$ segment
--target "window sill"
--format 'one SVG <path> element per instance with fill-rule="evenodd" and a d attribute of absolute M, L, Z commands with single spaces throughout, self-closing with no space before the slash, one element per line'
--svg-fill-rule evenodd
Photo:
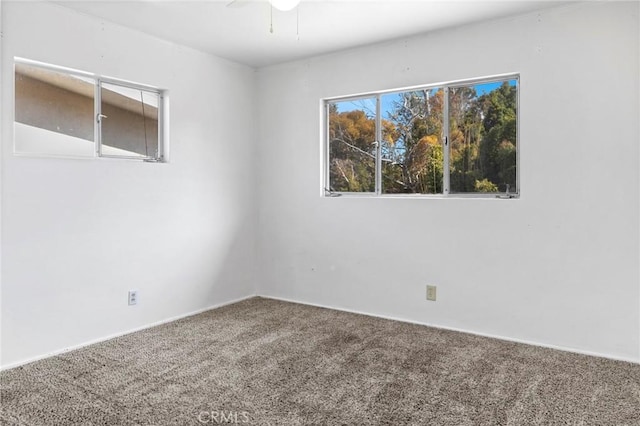
<path fill-rule="evenodd" d="M 383 199 L 459 199 L 496 200 L 516 200 L 520 198 L 520 194 L 509 194 L 507 197 L 506 194 L 452 194 L 448 195 L 442 194 L 385 194 L 363 193 L 347 193 L 333 192 L 335 193 L 322 195 L 323 198 L 360 198 Z"/>

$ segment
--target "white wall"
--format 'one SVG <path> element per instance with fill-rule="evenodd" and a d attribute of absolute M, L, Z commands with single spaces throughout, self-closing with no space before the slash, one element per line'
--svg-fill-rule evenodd
<path fill-rule="evenodd" d="M 255 79 L 253 70 L 51 5 L 1 2 L 1 157 L 2 244 L 0 365 L 6 366 L 255 293 L 404 319 L 631 360 L 640 361 L 639 216 L 640 199 L 638 3 L 578 4 L 527 16 L 449 30 L 263 69 Z M 320 98 L 515 71 L 521 73 L 521 163 L 522 197 L 518 200 L 320 198 Z M 14 157 L 12 153 L 12 56 L 20 56 L 170 89 L 171 103 L 171 164 L 153 164 L 116 160 L 72 160 Z M 131 287 L 140 290 L 140 305 L 128 308 L 125 295 Z M 424 301 L 426 283 L 438 285 L 438 302 Z"/>
<path fill-rule="evenodd" d="M 259 246 L 261 255 L 260 294 L 381 315 L 640 362 L 639 215 L 639 79 L 638 2 L 574 4 L 524 16 L 443 31 L 259 70 L 258 78 L 260 191 Z M 495 74 L 521 72 L 520 150 L 521 196 L 519 200 L 320 198 L 320 98 Z M 438 302 L 425 301 L 425 284 L 438 285 Z"/>
<path fill-rule="evenodd" d="M 255 234 L 253 101 L 255 81 L 253 70 L 52 5 L 29 2 L 2 2 L 2 214 L 1 363 L 4 367 L 76 345 L 254 294 Z M 12 155 L 13 91 L 12 57 L 18 56 L 170 89 L 170 164 L 154 164 L 122 160 L 83 160 L 16 157 Z M 136 307 L 127 306 L 127 290 L 138 289 L 140 302 Z"/>

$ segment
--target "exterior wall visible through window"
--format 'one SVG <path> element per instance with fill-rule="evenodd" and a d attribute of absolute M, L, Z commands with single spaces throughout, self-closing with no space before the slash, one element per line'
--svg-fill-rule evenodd
<path fill-rule="evenodd" d="M 166 142 L 162 131 L 164 91 L 146 86 L 109 79 L 82 72 L 16 59 L 15 70 L 15 134 L 14 147 L 16 154 L 82 157 L 110 157 L 164 161 L 164 146 Z"/>

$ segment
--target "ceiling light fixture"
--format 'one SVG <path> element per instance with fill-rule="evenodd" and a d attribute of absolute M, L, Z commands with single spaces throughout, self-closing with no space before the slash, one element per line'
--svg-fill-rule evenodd
<path fill-rule="evenodd" d="M 289 11 L 295 8 L 300 2 L 300 0 L 269 0 L 270 4 L 277 9 L 281 11 Z"/>

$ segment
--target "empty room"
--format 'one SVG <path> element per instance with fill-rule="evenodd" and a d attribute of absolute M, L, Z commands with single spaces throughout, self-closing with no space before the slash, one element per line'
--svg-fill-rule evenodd
<path fill-rule="evenodd" d="M 0 262 L 0 425 L 56 425 L 640 425 L 640 3 L 636 1 L 99 0 L 91 1 L 2 0 L 0 7 Z"/>

